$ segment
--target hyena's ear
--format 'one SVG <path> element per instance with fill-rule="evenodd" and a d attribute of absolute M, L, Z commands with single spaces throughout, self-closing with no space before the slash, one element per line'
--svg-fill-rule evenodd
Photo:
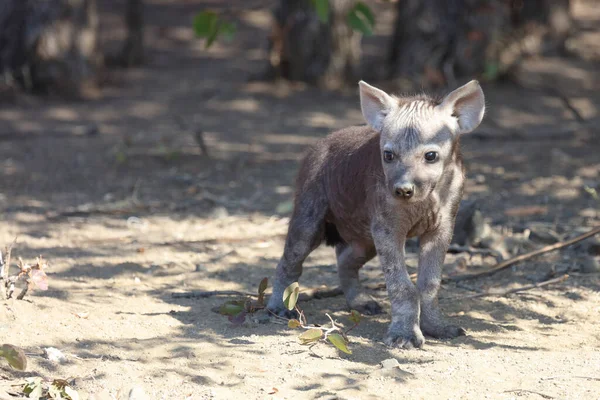
<path fill-rule="evenodd" d="M 383 121 L 388 113 L 395 107 L 397 103 L 393 98 L 383 91 L 368 84 L 362 80 L 359 82 L 361 107 L 363 116 L 368 124 L 377 131 L 381 131 L 383 125 Z"/>
<path fill-rule="evenodd" d="M 473 80 L 468 83 L 460 87 L 447 95 L 438 107 L 441 112 L 451 115 L 457 119 L 458 123 L 458 133 L 462 134 L 471 132 L 479 126 L 483 118 L 485 110 L 485 103 L 484 94 L 477 80 Z"/>

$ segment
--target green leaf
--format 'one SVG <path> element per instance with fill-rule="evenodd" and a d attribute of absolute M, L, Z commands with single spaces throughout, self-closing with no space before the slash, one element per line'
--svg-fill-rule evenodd
<path fill-rule="evenodd" d="M 374 27 L 375 25 L 375 17 L 372 11 L 369 6 L 362 2 L 357 2 L 354 7 L 355 10 L 364 16 L 364 17 L 370 25 L 370 26 Z"/>
<path fill-rule="evenodd" d="M 347 22 L 351 28 L 362 33 L 367 36 L 372 35 L 375 22 L 374 16 L 372 12 L 368 6 L 361 2 L 358 2 L 349 12 L 347 16 Z"/>
<path fill-rule="evenodd" d="M 228 301 L 219 308 L 219 313 L 223 315 L 234 316 L 238 315 L 239 314 L 245 310 L 245 302 L 243 301 Z"/>
<path fill-rule="evenodd" d="M 313 0 L 313 3 L 315 7 L 317 15 L 318 16 L 320 21 L 324 23 L 327 23 L 329 19 L 329 10 L 330 12 L 329 4 L 329 0 Z"/>
<path fill-rule="evenodd" d="M 292 211 L 293 211 L 294 206 L 294 202 L 291 200 L 290 200 L 279 203 L 276 208 L 276 213 L 279 214 L 286 214 Z"/>
<path fill-rule="evenodd" d="M 301 322 L 296 319 L 290 319 L 288 322 L 288 327 L 294 329 L 301 326 Z"/>
<path fill-rule="evenodd" d="M 195 33 L 198 37 L 207 38 L 217 29 L 218 16 L 215 12 L 211 11 L 204 11 L 194 16 L 193 26 Z"/>
<path fill-rule="evenodd" d="M 328 335 L 327 338 L 336 348 L 343 352 L 348 354 L 352 354 L 352 352 L 348 349 L 346 340 L 339 334 L 334 333 Z"/>
<path fill-rule="evenodd" d="M 323 333 L 321 329 L 315 328 L 313 328 L 308 330 L 299 336 L 299 339 L 303 345 L 312 343 L 318 341 L 323 335 Z"/>
<path fill-rule="evenodd" d="M 284 304 L 289 310 L 293 310 L 297 302 L 299 294 L 299 284 L 296 282 L 294 282 L 285 289 L 283 295 L 283 300 Z"/>
<path fill-rule="evenodd" d="M 0 348 L 0 356 L 5 358 L 12 367 L 18 370 L 25 371 L 27 364 L 27 359 L 24 352 L 21 348 L 8 344 L 3 344 Z"/>
<path fill-rule="evenodd" d="M 207 49 L 213 44 L 217 37 L 219 32 L 220 24 L 218 24 L 214 30 L 208 37 L 205 44 L 205 48 Z"/>
<path fill-rule="evenodd" d="M 485 66 L 483 75 L 486 80 L 490 80 L 492 81 L 498 78 L 499 72 L 499 64 L 496 62 L 491 61 L 493 62 L 487 62 Z"/>
<path fill-rule="evenodd" d="M 361 315 L 358 311 L 354 310 L 351 310 L 350 316 L 349 320 L 355 324 L 359 324 L 361 320 Z"/>
<path fill-rule="evenodd" d="M 225 40 L 229 41 L 233 40 L 234 37 L 237 30 L 235 23 L 231 22 L 221 22 L 219 28 L 219 33 L 222 34 Z"/>

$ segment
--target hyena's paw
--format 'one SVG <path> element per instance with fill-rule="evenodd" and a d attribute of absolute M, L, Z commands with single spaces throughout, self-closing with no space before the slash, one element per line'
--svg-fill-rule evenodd
<path fill-rule="evenodd" d="M 450 324 L 434 324 L 423 321 L 421 323 L 421 329 L 424 334 L 431 337 L 439 339 L 450 339 L 466 335 L 466 331 L 461 327 L 456 325 Z"/>
<path fill-rule="evenodd" d="M 287 319 L 297 319 L 299 316 L 296 310 L 289 310 L 284 306 L 278 307 L 280 306 L 268 306 L 265 311 L 269 314 L 271 318 L 275 318 L 279 317 Z"/>
<path fill-rule="evenodd" d="M 421 331 L 417 326 L 412 330 L 408 330 L 390 329 L 387 335 L 384 340 L 385 344 L 390 347 L 397 347 L 405 349 L 420 348 L 424 345 L 425 340 Z"/>

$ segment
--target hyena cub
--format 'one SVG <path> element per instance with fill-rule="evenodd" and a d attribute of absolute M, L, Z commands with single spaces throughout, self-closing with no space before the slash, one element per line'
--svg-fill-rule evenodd
<path fill-rule="evenodd" d="M 362 81 L 359 84 L 362 113 L 368 125 L 344 128 L 319 141 L 309 152 L 300 167 L 294 208 L 282 257 L 277 267 L 273 290 L 267 307 L 270 311 L 281 316 L 291 316 L 282 301 L 283 290 L 301 277 L 303 260 L 325 239 L 327 244 L 335 247 L 340 283 L 350 308 L 369 314 L 381 313 L 382 307 L 360 288 L 358 270 L 375 255 L 379 255 L 391 304 L 391 323 L 384 341 L 387 345 L 407 348 L 423 346 L 425 334 L 435 338 L 451 338 L 466 334 L 461 327 L 446 322 L 437 302 L 443 263 L 451 238 L 456 215 L 463 191 L 464 173 L 459 146 L 460 135 L 474 130 L 482 120 L 485 108 L 483 91 L 477 81 L 472 81 L 450 93 L 440 101 L 426 96 L 394 97 Z M 405 265 L 405 240 L 411 237 L 419 237 L 419 268 L 416 288 L 411 281 Z"/>

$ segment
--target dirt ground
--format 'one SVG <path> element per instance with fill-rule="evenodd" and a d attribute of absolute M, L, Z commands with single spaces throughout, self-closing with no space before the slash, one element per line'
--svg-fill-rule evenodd
<path fill-rule="evenodd" d="M 40 254 L 50 261 L 49 290 L 30 293 L 25 300 L 0 302 L 0 341 L 23 347 L 29 356 L 29 369 L 21 374 L 0 363 L 0 383 L 15 382 L 30 376 L 72 378 L 77 389 L 88 393 L 128 391 L 132 386 L 142 386 L 151 399 L 346 399 L 463 398 L 600 399 L 600 275 L 581 269 L 590 247 L 580 245 L 530 260 L 492 277 L 441 288 L 442 306 L 451 318 L 466 328 L 469 335 L 452 340 L 428 340 L 422 350 L 387 349 L 381 342 L 389 320 L 389 306 L 382 291 L 371 292 L 385 303 L 387 314 L 367 318 L 350 334 L 352 355 L 344 355 L 323 342 L 310 351 L 296 340 L 297 333 L 282 325 L 247 322 L 237 327 L 210 309 L 234 297 L 174 298 L 171 293 L 195 290 L 234 290 L 254 292 L 263 277 L 271 277 L 282 250 L 295 171 L 306 146 L 334 129 L 362 122 L 356 90 L 325 92 L 301 85 L 248 82 L 248 76 L 262 70 L 269 16 L 262 8 L 242 14 L 236 39 L 205 51 L 191 30 L 191 15 L 207 5 L 224 6 L 217 1 L 147 1 L 149 60 L 144 68 L 112 72 L 100 98 L 82 103 L 22 96 L 0 108 L 0 245 L 18 239 L 12 254 L 31 261 Z M 550 227 L 565 239 L 600 224 L 600 202 L 584 188 L 600 188 L 600 8 L 576 1 L 575 12 L 579 30 L 570 44 L 581 57 L 532 59 L 518 73 L 522 83 L 484 84 L 489 111 L 483 125 L 462 144 L 468 171 L 466 198 L 480 200 L 483 213 L 493 226 L 516 232 L 537 226 Z M 300 284 L 304 288 L 338 285 L 333 250 L 322 246 L 308 258 Z M 381 19 L 376 36 L 365 40 L 365 71 L 384 57 L 393 5 L 379 4 Z M 326 313 L 348 325 L 348 314 L 342 296 L 300 303 L 310 322 L 326 323 Z M 119 2 L 101 1 L 103 46 L 113 50 L 122 36 Z M 506 296 L 465 298 L 477 290 L 525 285 L 565 271 L 571 276 L 560 284 Z M 364 267 L 364 282 L 369 285 L 384 282 L 376 259 Z M 55 364 L 42 356 L 46 347 L 56 347 L 68 357 L 64 364 Z M 210 157 L 203 155 L 189 130 L 203 130 Z M 382 370 L 380 362 L 396 358 L 400 367 Z M 448 255 L 446 265 L 450 273 L 459 255 Z M 521 213 L 518 207 L 541 206 Z M 413 252 L 408 263 L 414 272 Z"/>

